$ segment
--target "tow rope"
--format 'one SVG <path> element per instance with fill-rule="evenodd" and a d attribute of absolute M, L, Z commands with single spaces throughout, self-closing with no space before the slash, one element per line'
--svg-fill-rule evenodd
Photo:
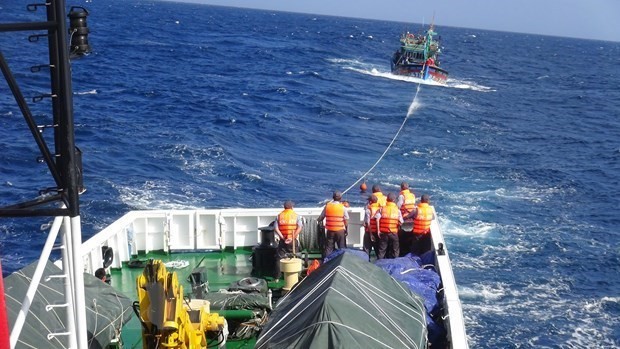
<path fill-rule="evenodd" d="M 350 186 L 346 190 L 342 191 L 342 195 L 346 194 L 347 192 L 355 186 L 371 172 L 382 160 L 400 134 L 410 116 L 412 115 L 419 105 L 416 101 L 419 92 L 421 87 L 421 83 L 418 83 L 417 89 L 413 99 L 408 109 L 406 116 L 403 121 L 400 127 L 389 144 L 385 150 L 371 168 L 368 170 Z"/>

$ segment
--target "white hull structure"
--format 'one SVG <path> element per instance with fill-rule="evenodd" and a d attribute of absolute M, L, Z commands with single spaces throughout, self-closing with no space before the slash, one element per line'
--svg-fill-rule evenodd
<path fill-rule="evenodd" d="M 85 272 L 92 274 L 100 265 L 103 258 L 103 247 L 113 248 L 114 258 L 110 268 L 121 268 L 124 262 L 128 262 L 139 252 L 161 251 L 172 252 L 199 252 L 253 246 L 259 244 L 261 237 L 260 228 L 268 226 L 282 209 L 278 208 L 244 209 L 233 209 L 163 210 L 141 211 L 131 211 L 83 243 L 81 251 Z M 444 293 L 442 310 L 450 348 L 468 348 L 462 309 L 447 247 L 439 225 L 436 219 L 431 224 L 433 248 L 436 253 L 436 269 L 441 278 Z M 362 248 L 364 230 L 363 226 L 364 208 L 349 208 L 349 231 L 347 242 L 349 248 Z M 304 217 L 307 223 L 315 222 L 322 210 L 321 206 L 314 208 L 295 208 L 296 212 Z"/>

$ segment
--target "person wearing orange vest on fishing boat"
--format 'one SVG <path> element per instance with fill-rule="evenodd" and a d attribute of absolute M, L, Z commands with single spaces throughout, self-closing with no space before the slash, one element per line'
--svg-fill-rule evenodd
<path fill-rule="evenodd" d="M 377 197 L 379 206 L 383 207 L 384 206 L 386 205 L 386 196 L 383 194 L 379 185 L 375 184 L 372 188 L 372 195 L 374 195 Z"/>
<path fill-rule="evenodd" d="M 420 202 L 417 206 L 406 218 L 412 218 L 414 223 L 413 230 L 413 239 L 411 245 L 411 252 L 417 255 L 421 255 L 431 249 L 431 239 L 430 228 L 432 220 L 435 218 L 434 207 L 430 205 L 430 198 L 428 194 L 423 194 Z"/>
<path fill-rule="evenodd" d="M 400 210 L 403 217 L 407 217 L 408 214 L 416 208 L 416 196 L 410 191 L 408 183 L 403 181 L 400 186 L 401 190 L 396 203 Z M 413 218 L 405 219 L 404 220 L 407 224 L 402 226 L 399 231 L 400 257 L 410 252 L 410 248 L 412 240 L 412 232 Z"/>
<path fill-rule="evenodd" d="M 395 202 L 395 194 L 388 193 L 386 205 L 379 210 L 375 215 L 378 232 L 378 238 L 377 247 L 378 245 L 377 259 L 387 258 L 394 258 L 399 256 L 399 240 L 398 233 L 399 227 L 403 222 L 403 218 L 401 213 Z M 388 254 L 388 247 L 390 247 L 390 250 Z"/>
<path fill-rule="evenodd" d="M 363 239 L 363 247 L 364 251 L 369 255 L 369 260 L 373 247 L 376 255 L 378 253 L 377 243 L 378 241 L 378 233 L 377 224 L 375 216 L 381 207 L 379 206 L 377 197 L 375 195 L 371 195 L 368 200 L 368 204 L 365 209 L 365 213 L 364 224 L 365 231 Z"/>
<path fill-rule="evenodd" d="M 347 226 L 349 218 L 347 210 L 341 201 L 343 195 L 338 191 L 333 192 L 333 201 L 328 202 L 318 218 L 319 223 L 325 219 L 326 240 L 324 252 L 324 257 L 329 256 L 334 250 L 336 244 L 338 245 L 338 249 L 342 249 L 346 248 L 346 238 Z"/>

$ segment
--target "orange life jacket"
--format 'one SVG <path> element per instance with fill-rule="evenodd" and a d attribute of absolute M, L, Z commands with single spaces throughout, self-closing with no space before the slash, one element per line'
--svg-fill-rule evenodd
<path fill-rule="evenodd" d="M 430 227 L 433 216 L 433 210 L 431 206 L 426 203 L 419 203 L 417 207 L 418 207 L 418 212 L 416 217 L 414 220 L 413 234 L 418 235 L 426 234 L 430 232 Z"/>
<path fill-rule="evenodd" d="M 371 195 L 375 195 L 377 197 L 379 206 L 383 207 L 384 206 L 385 206 L 387 201 L 387 197 L 381 192 L 376 192 Z"/>
<path fill-rule="evenodd" d="M 373 203 L 368 206 L 368 207 L 370 211 L 370 215 L 369 232 L 372 233 L 376 233 L 377 231 L 377 225 L 375 216 L 377 212 L 381 207 L 378 203 Z"/>
<path fill-rule="evenodd" d="M 380 233 L 397 233 L 400 222 L 399 221 L 399 210 L 395 203 L 389 201 L 385 206 L 381 208 L 381 215 L 379 223 Z"/>
<path fill-rule="evenodd" d="M 278 215 L 278 227 L 284 238 L 285 239 L 292 237 L 292 235 L 295 231 L 297 227 L 297 214 L 291 209 L 286 209 Z"/>
<path fill-rule="evenodd" d="M 400 209 L 403 216 L 407 215 L 409 213 L 414 209 L 415 205 L 415 194 L 411 193 L 409 189 L 405 189 L 400 192 L 400 196 L 401 195 L 404 197 L 404 201 L 401 206 Z"/>
<path fill-rule="evenodd" d="M 344 212 L 345 208 L 343 204 L 339 202 L 328 202 L 325 208 L 325 216 L 326 220 L 325 229 L 332 231 L 338 231 L 345 230 L 344 216 Z"/>

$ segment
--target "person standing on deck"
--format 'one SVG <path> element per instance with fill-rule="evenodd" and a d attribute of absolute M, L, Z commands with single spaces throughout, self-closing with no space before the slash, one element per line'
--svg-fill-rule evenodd
<path fill-rule="evenodd" d="M 407 215 L 415 208 L 416 204 L 415 205 L 416 198 L 414 194 L 410 191 L 408 183 L 403 181 L 400 186 L 401 190 L 398 197 L 396 204 L 401 211 L 403 217 Z"/>
<path fill-rule="evenodd" d="M 324 253 L 324 257 L 329 256 L 334 250 L 335 245 L 337 244 L 339 249 L 346 248 L 346 240 L 347 226 L 349 218 L 348 213 L 342 202 L 341 204 L 342 195 L 340 191 L 335 191 L 333 194 L 333 201 L 328 202 L 318 218 L 319 223 L 325 219 L 326 243 Z"/>
<path fill-rule="evenodd" d="M 374 195 L 377 197 L 379 206 L 383 207 L 384 206 L 386 205 L 386 197 L 382 192 L 380 187 L 378 184 L 374 184 L 372 188 L 372 195 Z"/>
<path fill-rule="evenodd" d="M 279 281 L 281 273 L 279 260 L 286 257 L 287 254 L 293 254 L 293 246 L 295 246 L 295 253 L 300 252 L 300 246 L 299 241 L 297 238 L 303 227 L 302 217 L 292 210 L 294 205 L 292 201 L 288 200 L 283 203 L 284 210 L 278 214 L 274 223 L 274 232 L 279 238 L 277 253 L 277 261 L 275 269 L 275 282 Z"/>
<path fill-rule="evenodd" d="M 378 233 L 376 220 L 375 216 L 381 207 L 379 206 L 377 197 L 375 195 L 371 195 L 368 200 L 368 204 L 365 209 L 365 213 L 364 224 L 365 231 L 363 239 L 363 249 L 368 255 L 370 260 L 371 251 L 374 247 L 375 254 L 378 254 L 377 244 L 378 238 Z"/>
<path fill-rule="evenodd" d="M 430 205 L 430 199 L 429 195 L 425 194 L 421 196 L 421 201 L 413 211 L 407 215 L 406 219 L 413 219 L 414 224 L 413 229 L 413 237 L 411 245 L 411 252 L 417 255 L 421 255 L 431 249 L 431 242 L 430 226 L 433 219 L 435 219 L 434 207 Z"/>
<path fill-rule="evenodd" d="M 395 194 L 391 193 L 387 197 L 386 205 L 379 210 L 375 216 L 377 222 L 378 236 L 378 246 L 377 259 L 381 259 L 385 258 L 388 251 L 388 246 L 391 247 L 389 255 L 390 258 L 399 257 L 399 244 L 398 233 L 399 227 L 403 222 L 403 218 L 401 213 L 395 203 Z"/>
<path fill-rule="evenodd" d="M 297 238 L 303 227 L 302 217 L 293 210 L 294 205 L 292 201 L 288 200 L 283 203 L 284 210 L 278 214 L 274 224 L 274 231 L 279 238 L 278 251 L 278 256 L 283 259 L 287 253 L 293 253 L 293 240 L 295 244 L 295 251 L 299 252 L 300 246 Z"/>
<path fill-rule="evenodd" d="M 409 213 L 415 209 L 416 205 L 416 198 L 414 194 L 410 191 L 408 183 L 403 181 L 400 186 L 401 190 L 398 197 L 396 204 L 400 210 L 403 217 L 407 217 Z M 412 231 L 408 229 L 407 230 L 399 229 L 399 243 L 402 247 L 400 250 L 400 256 L 404 256 L 405 254 L 409 253 L 413 236 L 412 235 Z M 405 219 L 405 221 L 410 228 L 413 222 L 413 218 Z"/>

